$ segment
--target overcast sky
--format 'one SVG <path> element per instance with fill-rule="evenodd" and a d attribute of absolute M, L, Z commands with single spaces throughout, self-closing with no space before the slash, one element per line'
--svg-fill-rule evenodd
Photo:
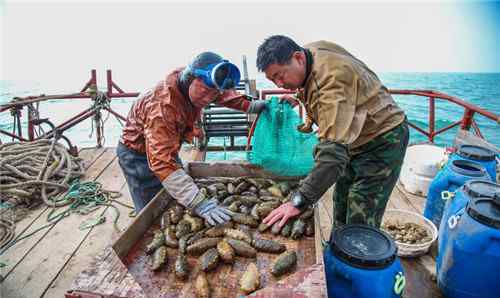
<path fill-rule="evenodd" d="M 90 69 L 96 68 L 102 80 L 106 69 L 112 69 L 116 81 L 122 88 L 135 91 L 152 85 L 173 68 L 184 65 L 199 52 L 209 50 L 217 52 L 240 65 L 243 53 L 248 56 L 250 75 L 256 76 L 255 59 L 257 47 L 266 37 L 275 34 L 289 35 L 301 44 L 322 39 L 333 41 L 344 47 L 378 72 L 402 71 L 443 72 L 500 72 L 500 2 L 495 2 L 348 2 L 261 2 L 185 2 L 94 1 L 38 2 L 0 0 L 1 33 L 1 70 L 0 79 L 35 81 L 47 86 L 63 85 L 74 91 L 88 79 Z"/>

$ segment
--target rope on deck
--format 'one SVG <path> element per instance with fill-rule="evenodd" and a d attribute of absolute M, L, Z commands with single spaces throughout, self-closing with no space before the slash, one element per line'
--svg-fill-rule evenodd
<path fill-rule="evenodd" d="M 17 142 L 7 143 L 0 145 L 0 192 L 14 205 L 25 202 L 28 206 L 33 198 L 41 197 L 45 204 L 52 207 L 59 207 L 69 204 L 69 202 L 59 200 L 58 196 L 69 188 L 69 183 L 74 179 L 83 176 L 84 170 L 81 159 L 70 155 L 65 147 L 57 142 L 57 137 L 51 140 L 45 139 L 25 143 Z"/>
<path fill-rule="evenodd" d="M 14 238 L 15 234 L 15 227 L 14 218 L 12 210 L 12 206 L 6 203 L 2 203 L 0 206 L 0 249 L 6 245 Z M 0 261 L 0 268 L 2 267 L 2 263 Z"/>
<path fill-rule="evenodd" d="M 77 179 L 62 198 L 61 201 L 67 202 L 69 206 L 59 213 L 55 213 L 56 208 L 51 209 L 47 217 L 47 224 L 40 227 L 27 235 L 20 234 L 12 241 L 6 245 L 1 245 L 0 255 L 15 244 L 22 240 L 27 238 L 48 227 L 52 226 L 64 218 L 74 213 L 86 215 L 97 210 L 102 206 L 107 206 L 113 208 L 116 214 L 113 223 L 115 229 L 120 232 L 117 224 L 120 214 L 118 208 L 112 204 L 117 203 L 130 209 L 133 209 L 133 207 L 115 200 L 121 196 L 121 192 L 105 190 L 99 182 L 92 181 L 80 183 Z M 81 223 L 79 227 L 80 230 L 85 230 L 105 222 L 105 215 L 101 215 L 96 218 L 91 218 Z"/>
<path fill-rule="evenodd" d="M 7 143 L 0 146 L 0 192 L 8 196 L 10 201 L 3 203 L 10 206 L 11 210 L 20 202 L 27 201 L 40 196 L 45 204 L 52 208 L 47 217 L 48 223 L 25 235 L 19 234 L 14 240 L 15 228 L 13 224 L 13 219 L 5 220 L 3 216 L 0 222 L 0 255 L 15 244 L 46 228 L 54 225 L 62 219 L 74 213 L 86 215 L 98 209 L 102 206 L 112 207 L 116 213 L 113 226 L 119 231 L 117 224 L 120 214 L 119 209 L 112 203 L 118 203 L 133 210 L 133 207 L 115 200 L 121 196 L 120 192 L 105 190 L 99 182 L 92 181 L 86 182 L 80 182 L 78 178 L 84 175 L 84 169 L 81 159 L 71 156 L 63 145 L 57 144 L 57 138 L 50 140 L 46 139 L 28 143 Z M 104 222 L 106 218 L 102 215 L 97 218 L 88 220 L 80 225 L 79 229 L 84 230 Z M 69 206 L 56 214 L 56 207 Z"/>

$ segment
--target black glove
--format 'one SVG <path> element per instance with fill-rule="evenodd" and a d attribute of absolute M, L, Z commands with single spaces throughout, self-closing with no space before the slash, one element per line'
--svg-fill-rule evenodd
<path fill-rule="evenodd" d="M 266 107 L 266 100 L 252 100 L 249 108 L 247 112 L 257 114 L 263 111 Z"/>

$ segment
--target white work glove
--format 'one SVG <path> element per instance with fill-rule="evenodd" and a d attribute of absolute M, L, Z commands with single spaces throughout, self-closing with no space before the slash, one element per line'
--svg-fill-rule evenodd
<path fill-rule="evenodd" d="M 231 220 L 233 213 L 229 210 L 224 207 L 220 206 L 215 198 L 207 199 L 203 200 L 197 205 L 191 209 L 199 216 L 205 219 L 209 224 L 213 226 L 224 223 Z"/>
<path fill-rule="evenodd" d="M 219 206 L 217 200 L 213 199 L 208 199 L 204 193 L 200 191 L 192 178 L 182 169 L 178 169 L 168 176 L 162 183 L 170 195 L 179 203 L 187 208 L 192 210 L 199 216 L 203 218 L 211 225 L 220 224 L 230 220 L 233 213 L 229 210 L 223 207 Z"/>

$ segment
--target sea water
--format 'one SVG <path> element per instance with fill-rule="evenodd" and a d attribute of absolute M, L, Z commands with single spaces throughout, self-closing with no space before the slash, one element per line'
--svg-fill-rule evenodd
<path fill-rule="evenodd" d="M 500 73 L 381 73 L 380 77 L 385 86 L 391 89 L 412 89 L 433 90 L 457 97 L 496 114 L 500 114 Z M 40 104 L 40 118 L 49 118 L 55 125 L 59 124 L 91 105 L 90 100 L 74 99 L 76 100 L 51 100 Z M 8 102 L 14 97 L 24 97 L 30 95 L 72 93 L 76 90 L 65 90 L 62 85 L 60 90 L 48 90 L 35 82 L 24 82 L 0 81 L 0 104 Z M 396 101 L 404 110 L 411 122 L 424 129 L 428 128 L 429 103 L 426 97 L 407 95 L 394 96 Z M 435 130 L 448 126 L 461 118 L 464 112 L 463 108 L 443 100 L 436 99 Z M 90 118 L 63 133 L 79 147 L 88 147 L 95 146 L 96 142 Z M 480 115 L 474 116 L 485 138 L 491 143 L 500 147 L 500 141 L 499 124 Z M 118 140 L 121 133 L 121 126 L 115 117 L 104 112 L 105 124 L 105 146 L 116 146 Z M 134 100 L 114 98 L 111 104 L 112 108 L 121 114 L 126 116 Z M 208 152 L 207 159 L 244 159 L 246 154 L 242 152 Z M 457 127 L 435 137 L 435 143 L 442 146 L 451 145 L 458 128 Z M 12 117 L 9 112 L 0 113 L 0 129 L 12 131 Z M 263 89 L 276 88 L 260 74 L 257 78 L 257 89 Z M 410 129 L 411 143 L 425 142 L 427 138 L 416 130 Z M 211 139 L 210 144 L 219 145 L 229 144 L 229 138 Z M 240 137 L 236 139 L 236 145 L 246 145 L 246 137 Z M 27 136 L 26 127 L 27 117 L 23 114 L 23 135 Z M 1 142 L 9 142 L 11 138 L 4 135 L 0 135 Z"/>

